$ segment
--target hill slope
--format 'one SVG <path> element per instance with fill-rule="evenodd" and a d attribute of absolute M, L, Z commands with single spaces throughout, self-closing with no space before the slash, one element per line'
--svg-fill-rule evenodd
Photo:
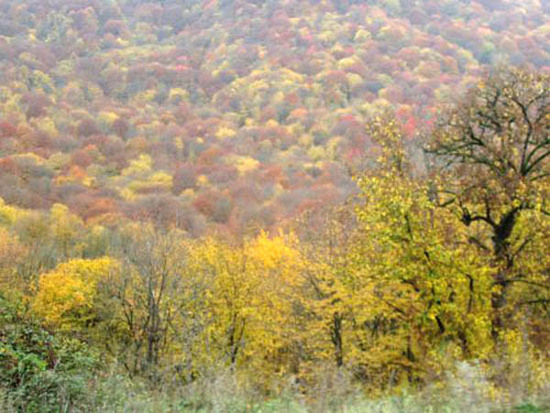
<path fill-rule="evenodd" d="M 434 121 L 438 108 L 457 95 L 489 66 L 500 63 L 529 64 L 548 71 L 550 64 L 550 1 L 389 0 L 377 1 L 332 0 L 178 1 L 167 0 L 162 2 L 73 0 L 28 1 L 2 0 L 0 4 L 0 195 L 6 202 L 28 208 L 48 208 L 57 201 L 88 220 L 109 223 L 121 216 L 170 220 L 197 235 L 215 226 L 240 231 L 246 225 L 271 227 L 307 208 L 344 199 L 353 189 L 349 172 L 362 168 L 371 156 L 369 138 L 364 127 L 367 119 L 380 108 L 393 106 L 412 140 L 418 127 Z"/>

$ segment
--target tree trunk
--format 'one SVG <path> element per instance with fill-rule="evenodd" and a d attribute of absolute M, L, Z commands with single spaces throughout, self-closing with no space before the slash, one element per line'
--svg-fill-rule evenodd
<path fill-rule="evenodd" d="M 337 311 L 333 316 L 332 324 L 330 328 L 331 335 L 331 339 L 334 345 L 335 357 L 335 361 L 338 368 L 343 365 L 343 349 L 342 326 L 342 318 Z"/>
<path fill-rule="evenodd" d="M 510 253 L 509 239 L 515 226 L 519 209 L 514 208 L 503 216 L 499 223 L 493 227 L 493 251 L 495 259 L 495 264 L 498 269 L 494 279 L 494 284 L 499 288 L 491 294 L 491 303 L 493 312 L 492 331 L 493 339 L 498 342 L 505 324 L 504 321 L 504 310 L 506 306 L 509 286 L 509 275 L 513 266 L 513 260 Z"/>

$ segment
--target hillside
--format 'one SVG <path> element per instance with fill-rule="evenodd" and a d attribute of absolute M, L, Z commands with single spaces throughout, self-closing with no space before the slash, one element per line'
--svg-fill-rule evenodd
<path fill-rule="evenodd" d="M 270 228 L 319 204 L 338 204 L 354 191 L 351 175 L 365 168 L 375 157 L 366 127 L 367 119 L 383 107 L 392 107 L 413 144 L 417 131 L 434 123 L 439 110 L 459 96 L 492 65 L 529 65 L 547 72 L 550 67 L 550 5 L 549 1 L 385 0 L 378 1 L 328 0 L 181 1 L 4 0 L 0 1 L 0 196 L 9 205 L 44 210 L 59 202 L 88 222 L 113 225 L 123 217 L 173 223 L 197 236 L 216 228 L 238 233 L 248 228 Z"/>
<path fill-rule="evenodd" d="M 0 0 L 0 411 L 8 413 L 151 412 L 251 413 L 416 412 L 544 412 L 550 408 L 550 1 L 546 0 L 111 0 Z"/>

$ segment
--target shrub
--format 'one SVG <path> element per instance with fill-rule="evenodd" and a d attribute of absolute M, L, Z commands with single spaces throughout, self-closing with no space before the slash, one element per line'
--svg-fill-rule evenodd
<path fill-rule="evenodd" d="M 20 310 L 0 296 L 0 409 L 41 413 L 78 410 L 78 406 L 85 404 L 88 391 L 88 384 L 99 365 L 97 357 L 82 343 L 77 340 L 54 336 L 33 320 L 20 316 Z"/>

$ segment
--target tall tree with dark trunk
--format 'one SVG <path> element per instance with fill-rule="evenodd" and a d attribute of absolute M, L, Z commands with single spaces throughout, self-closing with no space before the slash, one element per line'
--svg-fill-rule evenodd
<path fill-rule="evenodd" d="M 518 221 L 527 212 L 541 216 L 549 215 L 548 202 L 550 171 L 550 76 L 516 68 L 496 71 L 472 88 L 462 101 L 442 116 L 441 120 L 431 135 L 427 150 L 435 159 L 444 172 L 453 177 L 438 190 L 438 202 L 446 207 L 455 208 L 463 224 L 470 226 L 478 223 L 483 230 L 471 238 L 472 243 L 492 254 L 495 270 L 494 280 L 495 286 L 492 302 L 494 312 L 493 325 L 493 334 L 496 339 L 504 326 L 504 320 L 510 288 L 517 283 L 529 283 L 527 277 L 515 263 L 516 259 L 536 237 L 538 229 L 534 225 L 518 234 Z"/>

